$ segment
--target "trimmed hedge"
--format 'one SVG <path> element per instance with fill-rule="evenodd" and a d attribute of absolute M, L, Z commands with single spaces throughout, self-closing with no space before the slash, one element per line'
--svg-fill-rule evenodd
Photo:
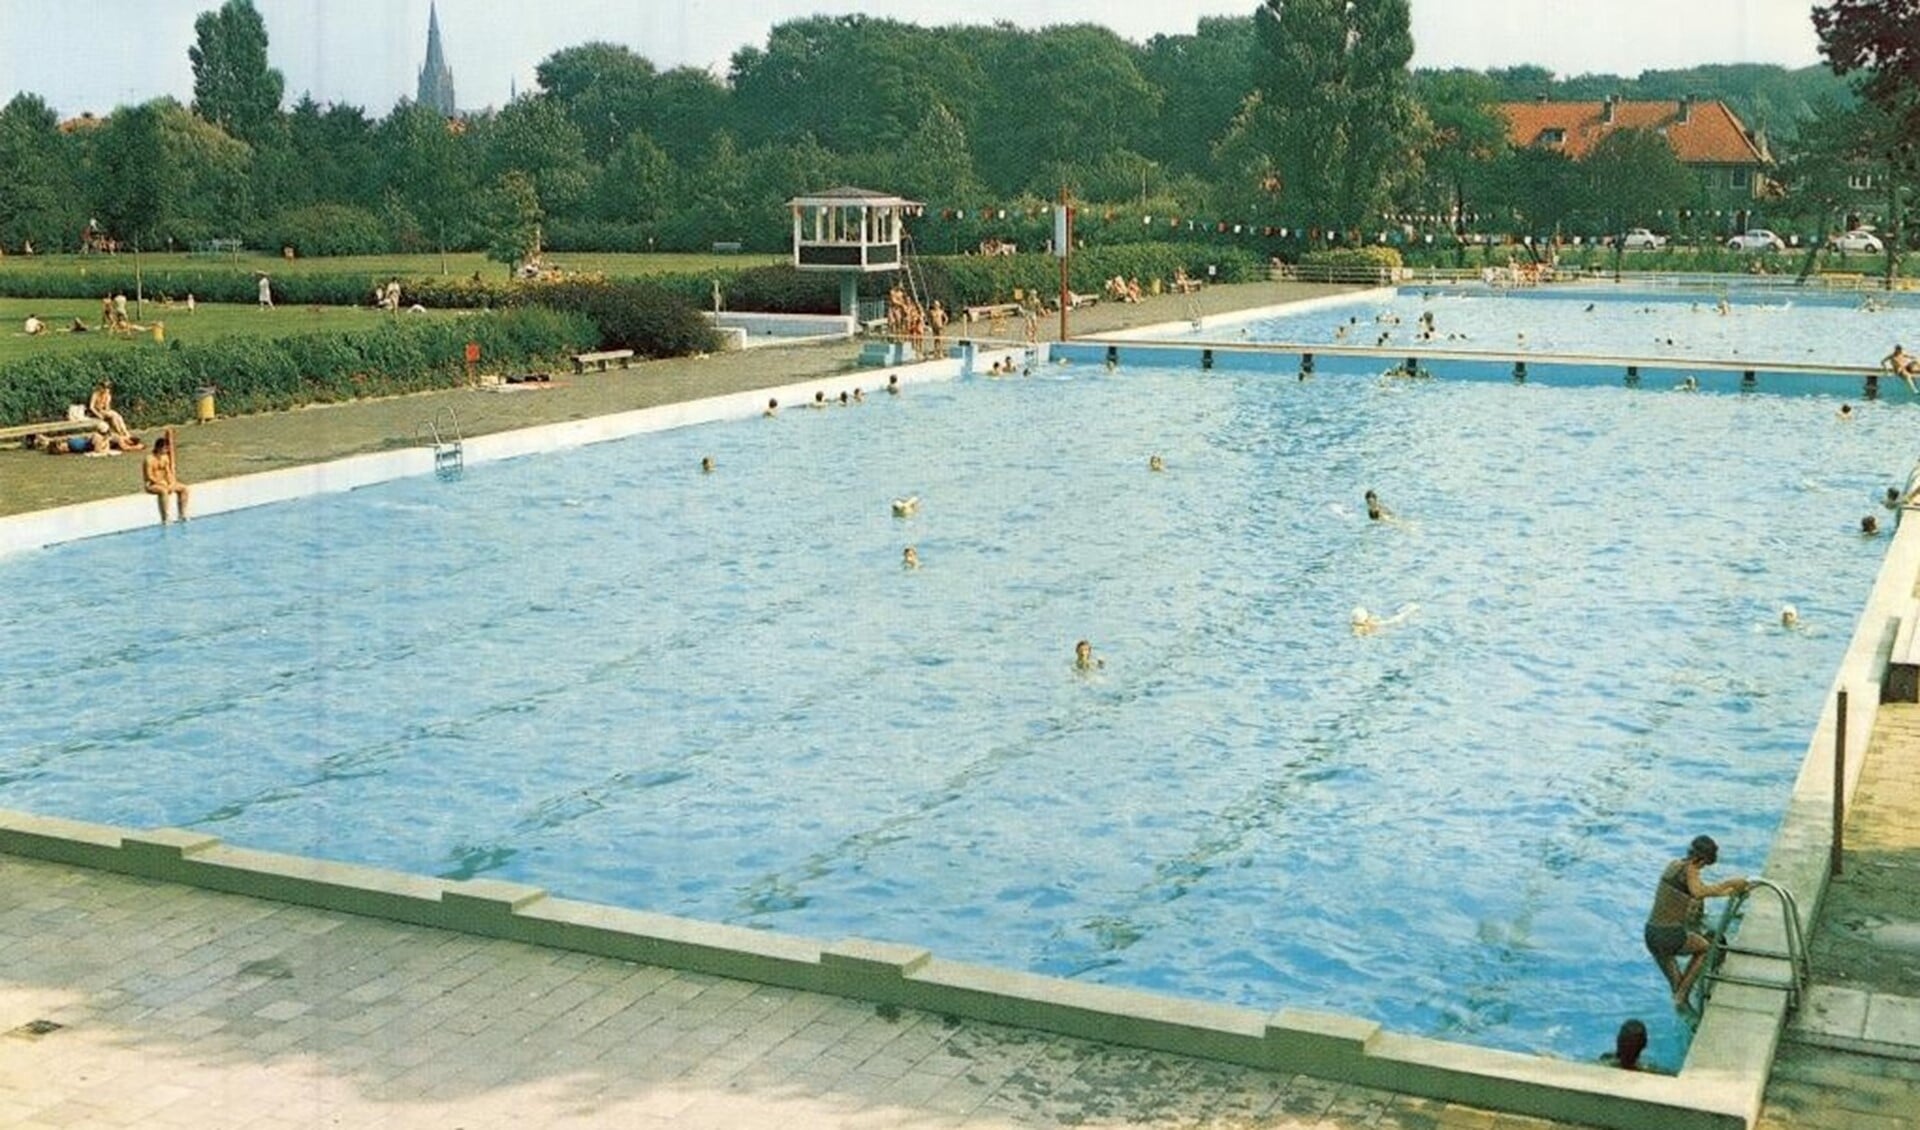
<path fill-rule="evenodd" d="M 375 328 L 271 338 L 229 337 L 200 345 L 128 343 L 128 347 L 57 356 L 38 355 L 0 367 L 0 425 L 63 419 L 69 404 L 82 402 L 96 381 L 114 381 L 116 405 L 134 426 L 145 427 L 190 418 L 197 389 L 218 388 L 225 410 L 239 414 L 284 409 L 302 405 L 460 386 L 465 383 L 464 350 L 469 341 L 478 343 L 489 367 L 531 367 L 593 346 L 599 334 L 583 314 L 534 307 L 448 320 L 387 320 Z"/>
<path fill-rule="evenodd" d="M 1393 247 L 1368 246 L 1325 249 L 1308 252 L 1301 256 L 1299 266 L 1343 269 L 1397 269 L 1403 266 L 1403 260 L 1399 251 Z"/>
<path fill-rule="evenodd" d="M 513 290 L 512 300 L 576 313 L 590 319 L 597 328 L 599 349 L 632 349 L 639 357 L 664 357 L 716 351 L 720 342 L 711 324 L 679 294 L 650 280 L 578 277 L 555 281 L 527 282 Z"/>

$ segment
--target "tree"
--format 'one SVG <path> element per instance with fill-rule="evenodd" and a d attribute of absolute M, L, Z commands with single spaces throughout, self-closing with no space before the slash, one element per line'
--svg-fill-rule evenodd
<path fill-rule="evenodd" d="M 1288 209 L 1306 224 L 1342 229 L 1355 227 L 1381 204 L 1392 176 L 1409 151 L 1414 120 L 1407 67 L 1413 48 L 1406 0 L 1266 0 L 1254 15 L 1260 49 L 1255 78 L 1257 98 L 1242 112 L 1240 127 L 1251 134 L 1251 151 L 1264 154 L 1278 176 Z M 1241 170 L 1250 179 L 1255 170 Z"/>
<path fill-rule="evenodd" d="M 262 19 L 249 0 L 228 0 L 217 12 L 204 12 L 195 20 L 196 44 L 188 51 L 194 77 L 194 109 L 201 117 L 243 140 L 256 142 L 266 139 L 269 126 L 279 113 L 284 87 L 284 77 L 267 63 L 268 36 Z"/>
<path fill-rule="evenodd" d="M 634 130 L 608 160 L 593 198 L 596 207 L 604 218 L 618 222 L 637 223 L 656 223 L 673 203 L 676 171 L 673 162 L 643 131 Z"/>
<path fill-rule="evenodd" d="M 535 188 L 543 213 L 556 216 L 570 215 L 584 201 L 592 182 L 593 168 L 587 157 L 583 136 L 552 96 L 532 95 L 516 99 L 486 124 L 481 136 L 488 156 L 487 167 L 494 179 L 511 172 L 523 173 Z"/>
<path fill-rule="evenodd" d="M 1920 153 L 1916 153 L 1915 140 L 1920 137 L 1920 4 L 1914 0 L 1835 0 L 1826 6 L 1813 8 L 1812 16 L 1822 49 L 1836 75 L 1863 72 L 1862 95 L 1880 111 L 1888 127 L 1880 132 L 1875 147 L 1884 152 L 1888 177 L 1887 285 L 1891 285 L 1898 268 L 1899 243 L 1903 237 L 1903 202 L 1920 173 Z"/>
<path fill-rule="evenodd" d="M 1160 163 L 1171 175 L 1211 173 L 1213 144 L 1227 132 L 1253 84 L 1255 35 L 1251 16 L 1201 18 L 1194 36 L 1155 35 L 1143 48 L 1140 67 L 1143 77 L 1160 92 L 1160 112 L 1152 136 L 1140 136 L 1136 144 L 1143 156 Z"/>
<path fill-rule="evenodd" d="M 173 186 L 164 218 L 164 230 L 147 246 L 158 247 L 161 240 L 177 240 L 185 244 L 237 234 L 253 212 L 252 148 L 186 109 L 170 97 L 151 102 L 157 117 Z"/>
<path fill-rule="evenodd" d="M 489 228 L 492 234 L 487 247 L 487 258 L 506 265 L 510 274 L 522 263 L 534 257 L 540 249 L 543 214 L 532 178 L 523 172 L 515 170 L 501 175 L 493 185 L 487 209 Z"/>
<path fill-rule="evenodd" d="M 1001 192 L 1028 192 L 1050 200 L 1058 190 L 1063 169 L 1075 180 L 1112 152 L 1129 149 L 1150 136 L 1158 111 L 1159 92 L 1140 74 L 1135 47 L 1108 29 L 1091 25 L 1054 26 L 1032 33 L 1005 28 L 971 29 L 985 40 L 981 52 L 992 81 L 979 120 L 969 133 L 982 179 Z"/>
<path fill-rule="evenodd" d="M 1698 178 L 1679 161 L 1665 137 L 1649 129 L 1620 128 L 1603 136 L 1579 163 L 1585 198 L 1584 207 L 1605 230 L 1622 234 L 1628 226 L 1654 224 L 1657 213 L 1678 211 L 1698 193 Z"/>
<path fill-rule="evenodd" d="M 94 214 L 113 238 L 150 249 L 159 244 L 179 191 L 180 175 L 168 151 L 160 101 L 117 110 L 99 130 L 94 145 L 91 183 Z"/>
<path fill-rule="evenodd" d="M 1500 90 L 1488 77 L 1472 71 L 1455 70 L 1418 77 L 1419 101 L 1424 111 L 1424 129 L 1420 131 L 1422 164 L 1431 179 L 1423 207 L 1452 214 L 1457 221 L 1479 203 L 1478 194 L 1486 182 L 1494 162 L 1508 148 L 1507 125 L 1498 108 Z"/>
<path fill-rule="evenodd" d="M 1515 216 L 1528 233 L 1545 238 L 1562 225 L 1579 205 L 1579 170 L 1571 158 L 1558 150 L 1533 147 L 1509 149 L 1496 163 L 1494 181 L 1498 186 L 1496 199 Z"/>
<path fill-rule="evenodd" d="M 76 215 L 73 145 L 60 133 L 55 113 L 37 94 L 17 94 L 0 111 L 0 167 L 8 171 L 0 180 L 0 243 L 16 249 L 29 242 L 48 252 L 60 246 L 64 236 L 78 228 L 84 219 Z"/>
<path fill-rule="evenodd" d="M 649 117 L 649 104 L 656 75 L 652 63 L 625 47 L 603 42 L 593 42 L 555 52 L 535 68 L 539 86 L 563 109 L 579 131 L 590 153 L 610 153 L 634 131 L 644 129 Z"/>
<path fill-rule="evenodd" d="M 472 221 L 476 195 L 467 135 L 432 109 L 403 99 L 375 132 L 374 145 L 384 177 L 381 189 L 388 206 L 389 223 L 403 244 L 416 239 L 442 253 L 442 271 L 446 271 L 445 250 L 459 242 Z"/>
<path fill-rule="evenodd" d="M 1913 0 L 1833 0 L 1828 5 L 1813 7 L 1812 18 L 1822 51 L 1836 75 L 1864 72 L 1862 94 L 1898 119 L 1910 138 L 1920 131 L 1920 5 Z"/>
<path fill-rule="evenodd" d="M 920 125 L 897 151 L 887 183 L 892 190 L 914 199 L 968 199 L 979 191 L 979 182 L 966 131 L 959 118 L 943 104 L 934 104 Z"/>
<path fill-rule="evenodd" d="M 963 49 L 950 31 L 923 28 L 892 20 L 851 15 L 813 17 L 790 21 L 772 29 L 765 49 L 747 47 L 734 54 L 731 72 L 736 122 L 744 142 L 751 145 L 810 133 L 825 147 L 845 155 L 898 146 L 920 124 L 928 107 L 941 103 L 967 114 L 981 104 L 984 88 L 980 61 Z"/>

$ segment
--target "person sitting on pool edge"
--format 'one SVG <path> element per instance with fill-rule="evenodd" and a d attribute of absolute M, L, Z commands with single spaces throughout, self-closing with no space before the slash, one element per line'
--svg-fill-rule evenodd
<path fill-rule="evenodd" d="M 1881 367 L 1904 380 L 1910 391 L 1916 391 L 1915 377 L 1920 374 L 1920 359 L 1906 353 L 1902 344 L 1896 343 L 1890 353 L 1881 361 Z"/>
<path fill-rule="evenodd" d="M 1700 835 L 1691 840 L 1687 855 L 1666 865 L 1657 883 L 1654 901 L 1643 931 L 1644 944 L 1669 982 L 1675 1007 L 1685 1009 L 1692 985 L 1700 972 L 1709 947 L 1708 938 L 1690 928 L 1700 903 L 1705 899 L 1746 892 L 1751 886 L 1749 879 L 1736 877 L 1714 884 L 1703 883 L 1700 870 L 1717 862 L 1718 845 L 1710 836 Z M 1679 968 L 1676 958 L 1683 953 L 1690 956 L 1684 971 Z"/>
<path fill-rule="evenodd" d="M 146 492 L 155 496 L 162 525 L 169 521 L 168 498 L 173 496 L 178 519 L 184 523 L 188 517 L 189 488 L 177 478 L 173 431 L 169 427 L 154 443 L 151 451 L 143 462 L 143 485 Z"/>

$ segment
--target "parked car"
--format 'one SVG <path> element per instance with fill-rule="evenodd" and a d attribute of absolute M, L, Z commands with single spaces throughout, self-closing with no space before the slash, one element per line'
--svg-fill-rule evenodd
<path fill-rule="evenodd" d="M 1635 228 L 1628 231 L 1622 239 L 1623 250 L 1656 250 L 1664 246 L 1667 241 L 1665 237 L 1656 234 L 1644 228 Z"/>
<path fill-rule="evenodd" d="M 1829 239 L 1826 246 L 1829 251 L 1860 252 L 1879 254 L 1884 251 L 1884 246 L 1880 238 L 1870 231 L 1857 229 Z"/>
<path fill-rule="evenodd" d="M 1726 245 L 1728 249 L 1739 252 L 1783 252 L 1786 248 L 1785 242 L 1772 231 L 1764 229 L 1751 229 L 1729 239 Z"/>

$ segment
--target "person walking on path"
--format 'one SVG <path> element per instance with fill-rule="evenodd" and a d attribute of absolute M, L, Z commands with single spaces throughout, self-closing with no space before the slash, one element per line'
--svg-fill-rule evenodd
<path fill-rule="evenodd" d="M 264 273 L 259 273 L 257 286 L 258 300 L 258 307 L 263 310 L 272 308 L 274 304 L 269 277 Z"/>
<path fill-rule="evenodd" d="M 1708 939 L 1693 927 L 1703 899 L 1747 892 L 1751 885 L 1749 879 L 1736 877 L 1713 884 L 1704 883 L 1699 872 L 1717 861 L 1718 845 L 1710 836 L 1700 835 L 1691 840 L 1687 855 L 1666 865 L 1659 879 L 1653 904 L 1644 928 L 1644 943 L 1671 985 L 1675 1007 L 1684 1008 L 1709 948 Z M 1676 958 L 1683 953 L 1690 956 L 1684 971 L 1679 968 Z"/>

